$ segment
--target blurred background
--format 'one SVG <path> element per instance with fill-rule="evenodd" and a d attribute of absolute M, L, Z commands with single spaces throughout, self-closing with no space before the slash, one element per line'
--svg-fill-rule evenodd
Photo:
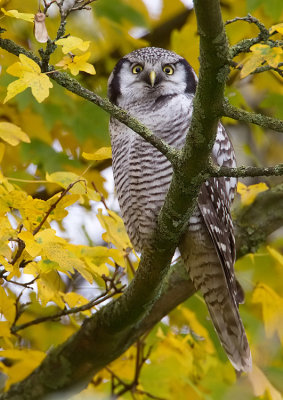
<path fill-rule="evenodd" d="M 145 365 L 141 377 L 142 387 L 159 398 L 176 399 L 250 399 L 282 399 L 283 385 L 283 300 L 282 293 L 283 271 L 283 233 L 278 230 L 256 254 L 250 254 L 238 260 L 236 267 L 239 279 L 247 294 L 246 305 L 241 311 L 249 336 L 255 361 L 261 369 L 253 379 L 236 381 L 233 369 L 227 362 L 211 326 L 208 322 L 206 308 L 197 294 L 176 310 L 149 334 L 147 346 L 155 346 L 150 361 Z M 112 210 L 119 212 L 113 181 L 110 159 L 94 162 L 88 170 L 89 162 L 82 157 L 83 152 L 92 153 L 104 146 L 110 146 L 108 127 L 109 115 L 99 108 L 62 88 L 54 82 L 49 97 L 42 103 L 38 103 L 28 89 L 0 107 L 0 120 L 19 125 L 28 135 L 32 143 L 22 143 L 15 147 L 7 146 L 1 162 L 1 172 L 34 198 L 48 200 L 60 189 L 46 180 L 46 175 L 61 171 L 72 172 L 92 182 L 105 199 L 104 203 L 88 199 L 70 206 L 66 217 L 51 224 L 58 234 L 72 244 L 92 246 L 106 246 L 102 236 L 103 229 L 96 216 L 100 207 L 106 213 L 105 204 Z M 81 72 L 76 78 L 84 86 L 105 98 L 108 77 L 119 58 L 137 48 L 147 46 L 163 47 L 174 51 L 186 58 L 198 74 L 199 39 L 192 2 L 188 0 L 97 0 L 91 5 L 91 9 L 72 13 L 68 18 L 66 33 L 90 42 L 91 59 L 87 60 L 95 66 L 96 76 Z M 226 87 L 226 96 L 234 106 L 283 119 L 283 78 L 274 72 L 267 72 L 240 79 L 239 70 L 232 70 Z M 224 118 L 223 122 L 231 137 L 237 155 L 238 165 L 269 166 L 282 162 L 283 137 L 280 133 Z M 221 0 L 223 20 L 246 16 L 249 12 L 262 21 L 268 29 L 283 20 L 283 0 L 266 1 L 262 0 Z M 3 35 L 37 54 L 42 45 L 34 39 L 32 23 L 8 17 L 0 13 L 0 26 L 8 30 Z M 62 341 L 77 328 L 71 327 L 68 332 L 64 330 L 70 322 L 64 321 L 65 327 L 50 323 L 33 334 L 28 334 L 22 339 L 32 347 L 45 351 L 51 346 Z M 236 22 L 227 26 L 227 34 L 232 45 L 243 39 L 258 36 L 257 26 L 244 22 Z M 109 372 L 105 371 L 80 398 L 106 399 L 111 384 Z M 0 101 L 5 98 L 7 85 L 15 79 L 5 72 L 7 67 L 17 61 L 16 57 L 0 49 Z M 0 6 L 7 10 L 14 9 L 24 13 L 36 13 L 39 6 L 37 0 L 0 0 Z M 132 349 L 111 367 L 114 372 L 120 371 L 123 379 L 129 379 L 133 370 L 134 350 Z M 46 24 L 50 39 L 55 38 L 60 21 L 56 4 L 49 8 Z M 71 288 L 88 299 L 93 296 L 93 287 L 76 275 Z M 260 281 L 271 287 L 273 292 L 266 297 L 264 305 L 255 300 L 255 287 Z M 241 180 L 247 185 L 263 182 L 269 187 L 280 184 L 282 178 L 249 178 Z M 60 46 L 51 57 L 51 64 L 55 65 L 64 57 Z M 119 398 L 149 398 L 141 394 L 133 397 L 128 393 Z M 265 383 L 263 391 L 257 391 L 260 381 Z M 246 57 L 241 54 L 235 61 L 240 62 Z M 95 288 L 99 289 L 102 283 L 98 278 Z M 241 207 L 239 195 L 235 207 Z M 270 318 L 273 326 L 264 326 Z M 42 335 L 42 340 L 35 339 L 35 335 Z"/>

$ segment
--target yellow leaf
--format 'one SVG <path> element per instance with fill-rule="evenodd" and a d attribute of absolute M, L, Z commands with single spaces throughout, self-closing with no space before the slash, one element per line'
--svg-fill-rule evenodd
<path fill-rule="evenodd" d="M 38 244 L 44 245 L 51 242 L 56 242 L 64 245 L 65 244 L 67 243 L 64 239 L 57 236 L 56 237 L 56 232 L 55 230 L 50 228 L 51 229 L 46 229 L 37 233 L 35 236 L 35 239 Z"/>
<path fill-rule="evenodd" d="M 25 242 L 25 250 L 29 253 L 31 257 L 35 257 L 39 255 L 42 249 L 42 247 L 37 243 L 36 242 L 34 237 L 31 232 L 27 231 L 22 231 L 24 232 L 19 233 L 18 237 Z"/>
<path fill-rule="evenodd" d="M 195 13 L 191 13 L 187 20 L 186 24 L 184 24 L 180 30 L 174 29 L 171 35 L 171 46 L 172 50 L 179 54 L 188 60 L 197 73 L 199 69 L 199 35 L 197 31 L 197 26 Z"/>
<path fill-rule="evenodd" d="M 37 280 L 38 296 L 41 301 L 44 307 L 50 301 L 55 302 L 62 310 L 65 306 L 65 305 L 62 299 L 63 292 L 63 286 L 62 281 L 57 271 L 53 270 L 47 273 L 40 273 L 40 279 Z"/>
<path fill-rule="evenodd" d="M 108 216 L 102 214 L 102 209 L 98 209 L 97 219 L 99 219 L 101 226 L 107 231 L 102 236 L 105 241 L 112 243 L 120 250 L 124 250 L 128 248 L 132 248 L 132 246 L 128 236 L 122 219 L 114 212 L 110 210 L 108 212 Z"/>
<path fill-rule="evenodd" d="M 87 191 L 89 200 L 97 201 L 101 201 L 101 197 L 99 193 L 98 194 L 95 190 L 88 188 L 87 187 Z"/>
<path fill-rule="evenodd" d="M 99 276 L 101 277 L 102 275 L 109 276 L 109 270 L 106 264 L 104 263 L 98 265 L 92 262 L 90 259 L 86 258 L 85 261 L 85 262 L 88 267 L 88 269 L 93 276 Z"/>
<path fill-rule="evenodd" d="M 34 21 L 34 14 L 26 13 L 20 13 L 16 10 L 9 10 L 7 11 L 3 8 L 1 8 L 1 11 L 7 16 L 23 20 L 33 23 Z"/>
<path fill-rule="evenodd" d="M 242 205 L 245 206 L 252 204 L 258 194 L 265 191 L 269 189 L 267 185 L 265 183 L 261 183 L 253 185 L 247 186 L 241 182 L 238 182 L 237 188 L 237 192 L 240 194 L 241 198 Z"/>
<path fill-rule="evenodd" d="M 95 152 L 93 153 L 89 153 L 83 152 L 82 155 L 86 160 L 102 160 L 112 158 L 112 154 L 111 147 L 102 147 Z"/>
<path fill-rule="evenodd" d="M 84 41 L 80 38 L 73 36 L 69 36 L 66 38 L 60 39 L 56 41 L 56 44 L 62 46 L 62 50 L 64 54 L 66 54 L 73 51 L 73 50 L 78 49 L 84 52 L 88 49 L 90 42 L 91 41 Z"/>
<path fill-rule="evenodd" d="M 6 365 L 1 362 L 1 369 L 8 377 L 5 388 L 7 391 L 11 385 L 16 382 L 23 380 L 27 376 L 42 362 L 46 355 L 46 353 L 40 351 L 34 350 L 23 350 L 12 349 L 8 350 L 0 351 L 0 357 L 10 359 L 14 361 Z"/>
<path fill-rule="evenodd" d="M 266 394 L 267 391 L 270 396 L 270 399 L 275 400 L 282 400 L 282 396 L 281 395 L 269 381 L 267 378 L 260 369 L 261 368 L 257 367 L 254 363 L 252 371 L 251 370 L 248 374 L 248 379 L 250 382 L 252 386 L 253 390 L 253 394 L 257 397 L 262 396 Z"/>
<path fill-rule="evenodd" d="M 122 250 L 114 249 L 109 249 L 109 256 L 120 266 L 124 268 L 127 268 L 127 264 L 125 259 L 126 253 L 121 251 Z"/>
<path fill-rule="evenodd" d="M 7 88 L 7 94 L 3 102 L 4 103 L 5 103 L 18 94 L 22 92 L 29 87 L 27 83 L 24 81 L 20 79 L 9 84 Z"/>
<path fill-rule="evenodd" d="M 12 348 L 13 346 L 12 341 L 9 339 L 13 336 L 12 335 L 10 328 L 10 323 L 6 321 L 0 321 L 0 337 L 4 340 L 5 346 L 5 348 Z"/>
<path fill-rule="evenodd" d="M 70 308 L 79 307 L 89 303 L 89 300 L 77 293 L 73 292 L 69 292 L 64 294 L 64 299 L 67 304 L 68 304 Z M 84 313 L 82 314 L 88 315 L 92 314 L 91 313 L 90 309 L 82 312 Z"/>
<path fill-rule="evenodd" d="M 265 57 L 265 60 L 271 67 L 276 68 L 281 61 L 283 61 L 283 52 L 282 48 L 279 48 L 275 47 L 270 49 L 268 53 Z"/>
<path fill-rule="evenodd" d="M 206 329 L 201 325 L 196 316 L 195 313 L 186 307 L 180 307 L 184 320 L 187 321 L 190 328 L 190 330 L 192 330 L 194 335 L 196 335 L 200 338 L 199 342 L 204 346 L 206 352 L 212 354 L 215 352 L 214 346 Z"/>
<path fill-rule="evenodd" d="M 0 162 L 1 164 L 5 151 L 5 145 L 4 143 L 0 143 Z M 0 180 L 2 184 L 3 181 L 3 176 L 2 174 Z M 1 122 L 0 124 L 0 130 L 1 128 Z"/>
<path fill-rule="evenodd" d="M 4 99 L 4 103 L 11 99 L 19 93 L 23 91 L 28 87 L 30 87 L 34 96 L 38 102 L 42 102 L 46 98 L 49 96 L 49 88 L 54 87 L 49 78 L 46 74 L 41 73 L 40 67 L 32 60 L 28 57 L 23 54 L 19 55 L 20 62 L 16 62 L 8 68 L 7 67 L 7 72 L 12 75 L 19 77 L 19 80 L 15 81 L 8 85 L 6 98 Z"/>
<path fill-rule="evenodd" d="M 41 254 L 43 258 L 38 264 L 39 272 L 42 273 L 46 273 L 59 270 L 69 276 L 76 269 L 88 282 L 93 283 L 93 277 L 91 273 L 88 269 L 86 264 L 76 256 L 76 254 L 71 250 L 76 249 L 67 243 L 64 239 L 57 236 L 55 230 L 51 229 L 46 229 L 39 232 L 35 235 L 36 242 L 40 245 L 41 249 Z"/>
<path fill-rule="evenodd" d="M 271 256 L 281 265 L 282 268 L 283 266 L 283 255 L 280 253 L 275 249 L 269 246 L 266 247 Z"/>
<path fill-rule="evenodd" d="M 246 77 L 258 67 L 262 64 L 263 60 L 263 57 L 259 55 L 251 55 L 253 56 L 248 56 L 243 62 L 243 67 L 240 73 L 240 76 L 242 79 Z"/>
<path fill-rule="evenodd" d="M 283 56 L 283 52 L 282 48 L 273 47 L 273 48 L 267 45 L 260 44 L 256 44 L 250 47 L 251 53 L 243 60 L 243 67 L 240 74 L 241 78 L 245 77 L 251 73 L 265 61 L 272 67 L 277 67 Z"/>
<path fill-rule="evenodd" d="M 283 35 L 283 22 L 276 25 L 273 25 L 270 29 L 270 34 L 272 34 L 272 33 L 277 31 L 279 33 Z"/>
<path fill-rule="evenodd" d="M 100 201 L 101 199 L 100 194 L 95 191 L 87 186 L 86 180 L 74 173 L 70 172 L 57 172 L 50 174 L 46 173 L 46 179 L 47 181 L 56 183 L 66 189 L 70 184 L 76 182 L 76 184 L 71 188 L 69 192 L 73 194 L 84 195 L 88 195 L 89 199 L 96 201 Z"/>
<path fill-rule="evenodd" d="M 15 146 L 16 145 L 21 141 L 28 143 L 30 143 L 30 140 L 27 134 L 19 127 L 11 123 L 7 122 L 0 122 L 0 138 L 1 138 L 5 141 L 11 145 Z"/>
<path fill-rule="evenodd" d="M 81 71 L 83 71 L 93 75 L 96 73 L 94 68 L 93 65 L 87 62 L 91 54 L 92 53 L 88 52 L 80 56 L 65 56 L 60 62 L 56 64 L 56 66 L 60 66 L 64 69 L 65 69 L 69 68 L 71 73 L 76 76 Z"/>
<path fill-rule="evenodd" d="M 64 209 L 66 208 L 73 204 L 80 199 L 80 195 L 78 194 L 70 194 L 68 193 L 61 199 L 59 203 L 57 203 L 56 208 L 51 212 L 50 217 L 53 220 L 59 221 L 63 219 L 67 214 L 68 216 L 68 211 Z M 56 194 L 46 201 L 46 203 L 50 206 L 56 202 L 60 196 L 60 193 L 56 193 Z"/>
<path fill-rule="evenodd" d="M 277 333 L 283 345 L 283 298 L 281 297 L 267 285 L 261 283 L 257 285 L 253 293 L 252 302 L 255 303 L 261 304 L 262 308 L 262 312 L 264 324 L 265 329 L 267 337 L 270 338 L 276 333 Z"/>
<path fill-rule="evenodd" d="M 90 247 L 88 246 L 75 246 L 69 245 L 69 247 L 72 246 L 71 249 L 76 255 L 78 257 L 84 261 L 88 268 L 87 268 L 89 273 L 95 276 L 99 275 L 99 276 L 103 275 L 109 276 L 109 271 L 106 265 L 106 263 L 110 264 L 114 266 L 113 262 L 108 258 L 112 256 L 111 255 L 110 251 L 115 249 L 109 249 L 103 246 Z"/>
<path fill-rule="evenodd" d="M 52 182 L 56 183 L 62 187 L 66 189 L 69 185 L 77 181 L 78 181 L 70 190 L 71 193 L 76 194 L 86 194 L 86 184 L 85 180 L 76 174 L 71 172 L 57 172 L 50 174 L 46 173 L 46 179 L 48 182 Z"/>
<path fill-rule="evenodd" d="M 3 287 L 1 285 L 0 287 L 0 314 L 2 314 L 9 323 L 11 325 L 14 321 L 16 313 L 15 301 L 10 297 L 7 295 Z"/>

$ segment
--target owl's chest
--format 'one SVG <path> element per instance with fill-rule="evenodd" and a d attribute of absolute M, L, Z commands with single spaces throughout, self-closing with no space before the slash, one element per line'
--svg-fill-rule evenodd
<path fill-rule="evenodd" d="M 155 148 L 131 130 L 113 119 L 110 126 L 113 156 L 113 170 L 121 211 L 130 237 L 134 245 L 139 248 L 155 225 L 158 213 L 163 203 L 171 181 L 172 169 L 168 160 Z M 179 148 L 183 146 L 186 133 L 190 123 L 191 114 L 189 102 L 183 104 L 183 98 L 169 100 L 160 98 L 159 103 L 145 104 L 135 104 L 129 111 L 155 134 L 171 145 Z"/>
<path fill-rule="evenodd" d="M 185 134 L 190 122 L 192 110 L 192 98 L 182 94 L 183 95 L 170 95 L 169 96 L 161 95 L 154 99 L 142 100 L 138 102 L 126 104 L 121 104 L 121 107 L 129 111 L 131 115 L 138 119 L 142 123 L 146 126 L 156 135 L 164 140 L 169 144 L 178 147 L 181 145 L 180 140 L 184 139 Z M 139 136 L 132 132 L 135 137 Z"/>
<path fill-rule="evenodd" d="M 112 120 L 110 124 L 110 129 L 113 154 L 113 159 L 114 175 L 119 174 L 127 175 L 127 186 L 137 186 L 146 179 L 147 183 L 158 179 L 160 171 L 171 171 L 171 167 L 168 161 L 159 151 L 137 134 L 116 120 Z M 158 98 L 132 103 L 121 102 L 120 106 L 129 111 L 129 113 L 150 129 L 154 134 L 162 139 L 170 145 L 180 149 L 183 146 L 186 134 L 190 124 L 192 109 L 192 99 L 184 95 L 177 95 L 175 96 L 161 96 Z"/>

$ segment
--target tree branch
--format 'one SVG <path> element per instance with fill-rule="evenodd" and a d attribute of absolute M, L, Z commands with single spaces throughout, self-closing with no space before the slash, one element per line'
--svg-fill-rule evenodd
<path fill-rule="evenodd" d="M 238 168 L 221 167 L 214 165 L 210 165 L 208 168 L 208 177 L 248 177 L 271 176 L 283 176 L 283 164 L 279 164 L 272 167 L 264 167 L 244 166 L 236 167 Z"/>
<path fill-rule="evenodd" d="M 124 124 L 133 130 L 156 148 L 167 157 L 170 162 L 174 165 L 178 152 L 161 139 L 157 137 L 144 125 L 125 111 L 112 103 L 107 99 L 102 98 L 93 92 L 85 88 L 76 80 L 72 78 L 66 73 L 56 71 L 54 67 L 49 65 L 47 69 L 50 72 L 49 76 L 61 86 L 83 98 L 95 104 Z M 0 47 L 12 54 L 19 56 L 19 54 L 23 54 L 35 61 L 42 68 L 42 63 L 39 58 L 32 53 L 8 39 L 4 39 L 0 37 Z"/>
<path fill-rule="evenodd" d="M 31 326 L 36 325 L 48 321 L 52 321 L 57 320 L 63 316 L 66 316 L 72 314 L 76 314 L 90 309 L 113 297 L 117 293 L 110 290 L 108 290 L 86 304 L 68 309 L 64 309 L 54 314 L 37 318 L 37 319 L 32 320 L 20 325 L 13 325 L 10 331 L 14 334 L 21 330 L 25 329 Z M 121 290 L 122 292 L 122 287 Z"/>
<path fill-rule="evenodd" d="M 283 121 L 276 118 L 269 117 L 264 115 L 246 111 L 233 106 L 229 103 L 227 99 L 223 102 L 222 111 L 222 116 L 224 116 L 237 120 L 258 125 L 262 127 L 274 130 L 279 132 L 283 132 Z"/>
<path fill-rule="evenodd" d="M 268 236 L 283 226 L 283 184 L 279 184 L 269 190 L 259 194 L 251 205 L 244 207 L 235 210 L 235 216 L 234 223 L 236 234 L 237 252 L 238 258 L 250 252 L 254 253 L 261 245 L 265 243 Z"/>
<path fill-rule="evenodd" d="M 256 18 L 248 14 L 248 16 L 244 17 L 237 17 L 231 20 L 226 21 L 225 25 L 227 25 L 233 23 L 237 21 L 244 21 L 246 22 L 255 24 L 258 28 L 260 32 L 256 38 L 249 39 L 245 39 L 236 44 L 230 48 L 230 52 L 231 58 L 232 59 L 239 54 L 244 52 L 248 52 L 250 51 L 250 47 L 254 45 L 263 41 L 266 42 L 272 35 L 266 27 Z"/>
<path fill-rule="evenodd" d="M 273 71 L 277 73 L 282 77 L 283 77 L 283 69 L 280 69 L 283 67 L 283 63 L 279 63 L 277 67 L 273 67 L 267 64 L 261 65 L 263 66 L 258 67 L 253 71 L 249 74 L 256 74 L 265 72 L 269 71 Z M 238 70 L 241 70 L 243 67 L 243 65 L 241 65 L 236 62 L 232 61 L 230 64 L 232 67 Z"/>
<path fill-rule="evenodd" d="M 200 36 L 200 48 L 201 62 L 200 77 L 194 104 L 192 123 L 184 149 L 180 153 L 169 147 L 124 111 L 79 85 L 79 83 L 65 74 L 54 72 L 51 76 L 62 86 L 99 106 L 142 136 L 158 149 L 172 161 L 174 169 L 173 179 L 163 207 L 159 216 L 157 228 L 148 247 L 144 249 L 139 268 L 133 280 L 123 295 L 98 311 L 93 317 L 86 319 L 78 332 L 61 345 L 50 351 L 40 366 L 26 379 L 12 386 L 8 392 L 0 396 L 0 400 L 25 400 L 42 399 L 54 392 L 62 399 L 67 398 L 71 395 L 66 390 L 80 391 L 90 381 L 94 374 L 124 352 L 143 333 L 150 328 L 164 315 L 178 304 L 194 293 L 194 289 L 185 272 L 179 264 L 169 270 L 170 262 L 181 235 L 194 208 L 196 199 L 208 165 L 209 155 L 215 138 L 219 115 L 222 110 L 224 84 L 229 71 L 229 61 L 228 47 L 221 17 L 219 0 L 195 0 L 195 6 Z M 12 50 L 11 44 L 0 39 L 0 46 Z M 20 49 L 13 47 L 16 55 Z"/>

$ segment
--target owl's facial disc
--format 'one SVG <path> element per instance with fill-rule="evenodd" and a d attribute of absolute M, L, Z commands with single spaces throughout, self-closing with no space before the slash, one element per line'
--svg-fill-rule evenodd
<path fill-rule="evenodd" d="M 197 78 L 192 68 L 186 60 L 172 52 L 163 49 L 153 48 L 142 48 L 131 53 L 120 59 L 109 78 L 108 85 L 108 94 L 111 101 L 123 107 L 128 107 L 129 104 L 144 102 L 153 101 L 160 97 L 176 95 L 192 95 L 195 93 Z"/>

